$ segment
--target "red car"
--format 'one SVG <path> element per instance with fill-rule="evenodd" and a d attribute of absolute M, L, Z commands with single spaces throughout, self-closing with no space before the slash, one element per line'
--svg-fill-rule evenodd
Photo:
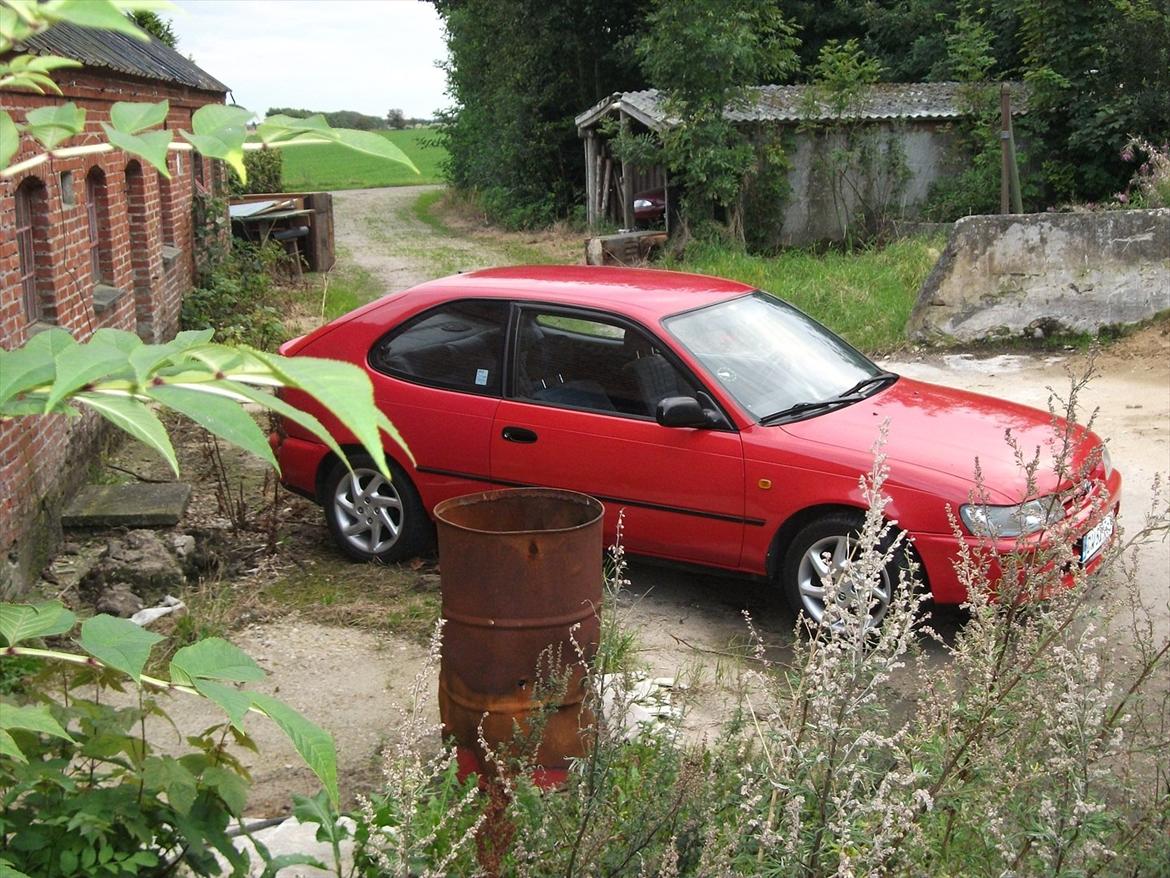
<path fill-rule="evenodd" d="M 589 493 L 605 503 L 607 539 L 612 539 L 619 510 L 625 510 L 624 541 L 630 553 L 765 576 L 779 584 L 795 610 L 819 621 L 824 611 L 823 573 L 846 560 L 865 505 L 857 481 L 872 465 L 871 449 L 883 421 L 889 420 L 886 515 L 910 536 L 935 601 L 958 604 L 967 597 L 953 567 L 958 547 L 947 510 L 954 509 L 972 545 L 993 536 L 1006 551 L 1023 539 L 1041 543 L 1058 520 L 1072 526 L 1083 566 L 1094 568 L 1112 533 L 1122 480 L 1097 436 L 1079 427 L 1073 457 L 1091 475 L 1075 484 L 1041 473 L 1032 494 L 1003 436 L 1008 427 L 1024 449 L 1051 444 L 1056 431 L 1047 412 L 889 374 L 809 317 L 771 295 L 729 280 L 656 270 L 571 266 L 492 269 L 436 280 L 374 302 L 284 345 L 282 353 L 347 360 L 368 370 L 378 402 L 400 431 L 416 461 L 389 443 L 393 481 L 387 481 L 327 414 L 303 394 L 288 397 L 334 428 L 339 443 L 354 447 L 352 476 L 325 446 L 290 422 L 275 441 L 286 486 L 320 504 L 339 547 L 355 559 L 399 560 L 425 549 L 432 534 L 427 512 L 445 498 L 503 486 L 551 486 Z M 872 587 L 875 622 L 884 612 L 897 572 L 889 569 Z M 977 457 L 987 493 L 983 503 L 971 502 Z"/>

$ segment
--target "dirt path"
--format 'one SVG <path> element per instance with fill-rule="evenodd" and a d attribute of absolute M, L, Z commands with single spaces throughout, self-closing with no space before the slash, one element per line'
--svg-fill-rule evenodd
<path fill-rule="evenodd" d="M 256 624 L 235 633 L 235 639 L 271 673 L 266 685 L 336 736 L 343 791 L 347 796 L 378 786 L 378 748 L 396 735 L 394 706 L 424 664 L 425 652 L 414 640 L 294 618 Z M 691 677 L 696 703 L 686 723 L 695 736 L 713 736 L 733 699 L 735 654 L 742 651 L 746 632 L 741 613 L 747 609 L 768 645 L 781 652 L 792 639 L 793 617 L 780 598 L 765 586 L 729 577 L 681 572 L 639 563 L 630 569 L 632 585 L 620 604 L 625 621 L 637 630 L 644 660 L 653 676 Z M 434 187 L 346 191 L 334 195 L 335 225 L 340 259 L 365 267 L 393 291 L 456 270 L 545 258 L 560 251 L 569 260 L 573 238 L 554 243 L 519 236 L 448 236 L 418 219 L 411 208 L 420 194 Z M 1136 528 L 1148 504 L 1149 485 L 1170 471 L 1170 337 L 1154 328 L 1114 347 L 1099 360 L 1100 377 L 1090 385 L 1086 401 L 1099 408 L 1095 429 L 1110 441 L 1114 461 L 1127 477 L 1122 526 Z M 887 367 L 912 376 L 1044 407 L 1050 389 L 1066 389 L 1065 368 L 1083 368 L 1086 356 L 1075 352 L 1051 355 L 1015 355 L 978 359 L 969 355 L 905 357 Z M 260 816 L 288 810 L 291 792 L 314 793 L 316 783 L 272 726 L 259 720 L 248 722 L 263 755 L 251 758 L 256 780 L 250 810 Z M 1163 543 L 1144 558 L 1142 572 L 1148 598 L 1163 607 L 1160 624 L 1170 627 L 1170 547 Z M 212 720 L 197 701 L 175 702 L 173 714 L 181 729 L 194 731 Z M 323 527 L 301 533 L 297 539 L 328 541 Z M 347 564 L 334 558 L 337 576 L 345 580 Z"/>
<path fill-rule="evenodd" d="M 513 234 L 461 227 L 459 235 L 446 235 L 420 219 L 413 208 L 421 195 L 443 189 L 437 185 L 342 191 L 334 193 L 335 237 L 339 261 L 351 261 L 381 279 L 388 291 L 400 290 L 440 276 L 494 266 L 530 262 L 578 262 L 583 251 L 579 237 L 545 233 Z"/>

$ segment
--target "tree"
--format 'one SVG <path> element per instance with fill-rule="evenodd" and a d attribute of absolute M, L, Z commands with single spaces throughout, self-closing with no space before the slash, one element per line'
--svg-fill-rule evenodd
<path fill-rule="evenodd" d="M 661 91 L 667 116 L 679 120 L 662 133 L 663 156 L 672 176 L 684 187 L 683 224 L 711 220 L 717 208 L 727 213 L 734 233 L 742 239 L 740 194 L 757 155 L 747 135 L 725 117 L 725 109 L 745 105 L 750 99 L 750 86 L 772 82 L 796 70 L 797 62 L 795 29 L 776 4 L 742 0 L 695 0 L 686 3 L 658 0 L 647 18 L 648 29 L 637 45 L 637 56 L 651 84 Z"/>
<path fill-rule="evenodd" d="M 406 121 L 402 109 L 391 109 L 387 112 L 386 119 L 387 126 L 393 129 L 401 129 L 405 127 Z"/>
<path fill-rule="evenodd" d="M 164 19 L 155 12 L 148 9 L 141 9 L 126 13 L 127 17 L 142 30 L 159 40 L 172 49 L 178 48 L 178 37 L 174 31 L 171 19 Z"/>
<path fill-rule="evenodd" d="M 440 115 L 440 136 L 450 156 L 444 173 L 451 185 L 478 194 L 489 218 L 510 226 L 540 225 L 570 213 L 583 200 L 584 170 L 574 116 L 613 92 L 646 87 L 629 41 L 641 33 L 646 12 L 644 0 L 433 0 L 446 28 L 449 59 L 446 68 L 453 107 Z"/>

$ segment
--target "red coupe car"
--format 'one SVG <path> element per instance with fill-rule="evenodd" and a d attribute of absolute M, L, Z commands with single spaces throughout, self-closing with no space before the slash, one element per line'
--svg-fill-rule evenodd
<path fill-rule="evenodd" d="M 301 394 L 288 397 L 332 426 L 355 468 L 352 475 L 321 442 L 289 422 L 275 439 L 285 486 L 321 504 L 336 543 L 353 559 L 399 560 L 425 549 L 433 531 L 427 513 L 448 497 L 504 486 L 550 486 L 589 493 L 605 502 L 607 539 L 612 539 L 618 512 L 625 509 L 624 540 L 628 552 L 764 576 L 778 583 L 795 610 L 819 621 L 825 611 L 822 575 L 847 562 L 864 507 L 857 481 L 870 467 L 879 425 L 888 420 L 888 517 L 909 535 L 935 601 L 958 604 L 967 597 L 954 569 L 958 545 L 947 511 L 955 510 L 971 544 L 993 538 L 1007 551 L 1021 538 L 1041 544 L 1059 521 L 1075 534 L 1081 564 L 1092 570 L 1112 536 L 1121 483 L 1098 436 L 1078 428 L 1073 458 L 1089 475 L 1064 482 L 1041 472 L 1032 492 L 1003 436 L 1008 428 L 1024 449 L 1051 446 L 1057 433 L 1049 413 L 888 373 L 811 318 L 771 295 L 730 280 L 655 270 L 573 266 L 544 266 L 484 270 L 433 281 L 365 306 L 283 346 L 282 353 L 348 360 L 367 369 L 379 404 L 400 431 L 415 460 L 390 443 L 392 480 L 387 481 L 321 407 Z M 893 568 L 871 585 L 874 621 L 883 614 L 897 576 Z M 976 458 L 986 487 L 982 502 L 972 501 Z"/>

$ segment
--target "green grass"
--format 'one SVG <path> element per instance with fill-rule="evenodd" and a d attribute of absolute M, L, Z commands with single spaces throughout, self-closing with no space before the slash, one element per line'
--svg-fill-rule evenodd
<path fill-rule="evenodd" d="M 283 154 L 283 184 L 285 192 L 314 191 L 442 183 L 439 167 L 446 156 L 446 150 L 432 142 L 438 137 L 435 128 L 397 130 L 376 132 L 401 148 L 420 170 L 417 175 L 401 164 L 354 152 L 339 145 L 316 145 L 287 148 Z"/>
<path fill-rule="evenodd" d="M 901 240 L 883 248 L 846 252 L 813 253 L 801 250 L 786 251 L 775 257 L 754 256 L 719 245 L 697 243 L 688 248 L 683 259 L 668 259 L 663 267 L 740 280 L 783 298 L 846 338 L 857 348 L 871 354 L 888 352 L 906 346 L 905 326 L 921 286 L 944 246 L 942 238 L 912 238 Z"/>

